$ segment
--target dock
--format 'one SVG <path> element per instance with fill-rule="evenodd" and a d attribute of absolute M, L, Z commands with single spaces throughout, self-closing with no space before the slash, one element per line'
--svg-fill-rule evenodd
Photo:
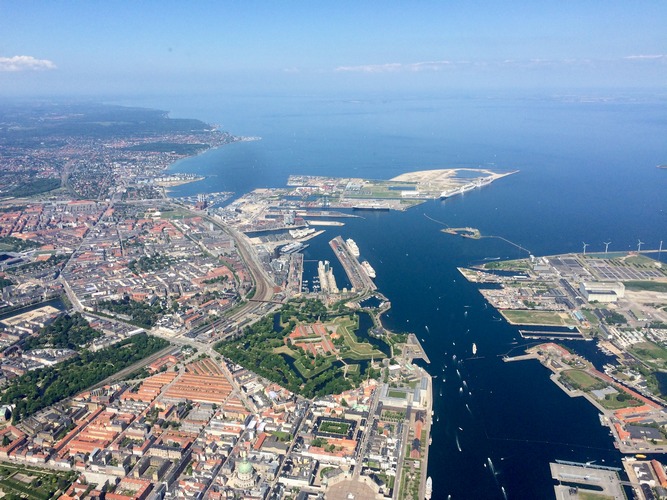
<path fill-rule="evenodd" d="M 536 353 L 529 353 L 527 354 L 510 357 L 507 356 L 503 357 L 503 361 L 506 362 L 522 361 L 527 360 L 534 359 L 538 359 L 538 357 Z"/>
<path fill-rule="evenodd" d="M 525 330 L 519 329 L 519 332 L 522 338 L 531 339 L 565 340 L 586 340 L 586 337 L 577 329 L 568 332 L 562 331 L 543 331 Z"/>
<path fill-rule="evenodd" d="M 289 256 L 289 267 L 287 287 L 288 295 L 293 296 L 301 293 L 302 289 L 303 264 L 304 260 L 303 254 L 299 253 L 294 253 Z"/>
<path fill-rule="evenodd" d="M 626 500 L 618 473 L 621 469 L 585 463 L 568 462 L 559 460 L 555 463 L 550 463 L 552 478 L 558 482 L 554 489 L 557 500 L 565 499 L 590 498 L 587 494 L 595 493 L 602 498 L 612 498 L 616 500 Z"/>
<path fill-rule="evenodd" d="M 344 242 L 341 236 L 337 236 L 329 243 L 336 256 L 344 269 L 353 289 L 358 292 L 369 291 L 374 291 L 378 288 L 363 268 L 355 256 L 351 254 L 347 246 Z"/>
<path fill-rule="evenodd" d="M 430 360 L 427 355 L 424 349 L 419 340 L 415 334 L 411 333 L 408 337 L 406 344 L 403 351 L 403 355 L 411 359 L 421 359 L 430 365 Z"/>

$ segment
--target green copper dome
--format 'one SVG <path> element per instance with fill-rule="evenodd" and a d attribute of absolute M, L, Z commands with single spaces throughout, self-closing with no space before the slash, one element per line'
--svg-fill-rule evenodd
<path fill-rule="evenodd" d="M 239 463 L 238 468 L 238 473 L 246 475 L 247 474 L 252 474 L 253 472 L 253 468 L 251 464 L 246 459 Z"/>

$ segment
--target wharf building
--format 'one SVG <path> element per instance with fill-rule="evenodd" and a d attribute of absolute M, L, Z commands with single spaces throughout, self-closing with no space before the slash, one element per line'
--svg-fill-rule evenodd
<path fill-rule="evenodd" d="M 616 302 L 620 298 L 624 298 L 625 286 L 620 282 L 582 282 L 579 288 L 581 293 L 588 302 L 592 302 L 594 301 L 606 303 Z"/>

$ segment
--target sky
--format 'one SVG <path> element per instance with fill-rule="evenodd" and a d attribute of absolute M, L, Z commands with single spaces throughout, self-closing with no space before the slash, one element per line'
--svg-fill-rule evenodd
<path fill-rule="evenodd" d="M 640 88 L 665 92 L 667 81 L 667 1 L 646 1 L 465 1 L 357 2 L 227 1 L 36 1 L 0 0 L 0 96 L 99 95 L 128 95 L 234 92 L 238 93 L 368 91 L 445 91 L 449 89 Z"/>

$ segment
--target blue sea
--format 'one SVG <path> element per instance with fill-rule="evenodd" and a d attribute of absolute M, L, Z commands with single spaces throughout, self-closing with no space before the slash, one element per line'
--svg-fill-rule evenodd
<path fill-rule="evenodd" d="M 597 411 L 582 398 L 569 398 L 549 380 L 549 372 L 536 361 L 503 363 L 502 354 L 520 354 L 528 344 L 484 302 L 475 285 L 466 282 L 455 268 L 488 260 L 527 257 L 527 253 L 498 239 L 469 240 L 443 234 L 434 219 L 455 227 L 470 226 L 513 241 L 537 256 L 580 251 L 585 241 L 589 252 L 604 250 L 603 242 L 610 241 L 609 251 L 635 250 L 640 238 L 644 249 L 657 248 L 663 239 L 667 249 L 667 171 L 655 167 L 667 162 L 667 98 L 588 91 L 570 95 L 559 94 L 520 96 L 495 95 L 419 96 L 374 95 L 330 96 L 241 96 L 141 101 L 143 105 L 171 110 L 174 117 L 191 117 L 217 124 L 234 135 L 261 136 L 261 141 L 235 143 L 174 164 L 173 170 L 206 175 L 206 181 L 180 186 L 174 196 L 210 191 L 233 191 L 239 195 L 258 187 L 283 187 L 290 173 L 387 179 L 407 171 L 459 167 L 481 167 L 521 171 L 483 188 L 445 201 L 431 201 L 402 213 L 366 213 L 312 240 L 305 258 L 332 260 L 339 285 L 347 281 L 327 242 L 338 234 L 356 239 L 362 254 L 376 269 L 378 288 L 393 302 L 384 324 L 395 331 L 414 331 L 421 339 L 432 362 L 426 367 L 434 377 L 435 421 L 428 468 L 436 499 L 531 499 L 554 498 L 548 462 L 559 459 L 619 466 L 621 455 L 615 450 L 608 429 L 600 425 Z M 592 354 L 600 364 L 606 360 L 590 343 L 569 345 Z M 477 358 L 472 360 L 472 342 L 478 346 Z M 470 391 L 460 395 L 463 380 Z"/>

